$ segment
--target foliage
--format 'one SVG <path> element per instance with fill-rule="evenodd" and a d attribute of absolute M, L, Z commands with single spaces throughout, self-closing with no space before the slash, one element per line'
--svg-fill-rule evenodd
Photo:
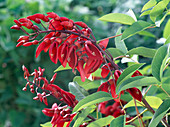
<path fill-rule="evenodd" d="M 169 98 L 170 90 L 168 86 L 170 77 L 169 76 L 170 71 L 169 66 L 169 43 L 170 37 L 167 18 L 170 13 L 168 9 L 169 0 L 150 0 L 143 6 L 141 16 L 150 17 L 150 21 L 146 18 L 140 17 L 136 17 L 133 11 L 129 9 L 128 14 L 117 13 L 113 13 L 102 16 L 99 20 L 115 23 L 124 24 L 117 31 L 117 35 L 99 40 L 99 39 L 109 35 L 102 27 L 97 30 L 94 20 L 91 15 L 83 15 L 80 19 L 87 19 L 87 25 L 83 22 L 73 22 L 78 17 L 73 15 L 78 13 L 74 12 L 67 17 L 59 17 L 57 14 L 67 16 L 67 9 L 64 8 L 72 5 L 75 1 L 62 5 L 62 1 L 58 2 L 58 14 L 52 13 L 51 11 L 56 11 L 56 4 L 51 4 L 47 0 L 43 6 L 38 2 L 27 2 L 21 1 L 14 4 L 15 1 L 8 1 L 1 4 L 9 9 L 3 10 L 0 13 L 9 12 L 2 17 L 2 24 L 6 24 L 9 27 L 12 23 L 12 19 L 16 24 L 11 29 L 21 30 L 28 35 L 21 36 L 18 42 L 17 47 L 22 45 L 26 47 L 30 46 L 34 48 L 27 48 L 21 47 L 14 50 L 15 42 L 10 41 L 16 39 L 20 32 L 9 32 L 8 28 L 2 27 L 1 48 L 2 49 L 0 53 L 5 54 L 1 61 L 4 75 L 1 76 L 2 87 L 0 92 L 2 93 L 0 101 L 3 105 L 1 109 L 3 118 L 9 108 L 9 105 L 14 105 L 5 118 L 9 118 L 13 126 L 30 126 L 27 120 L 29 116 L 35 118 L 34 126 L 38 126 L 44 116 L 39 109 L 45 107 L 36 105 L 31 99 L 28 92 L 24 93 L 20 91 L 22 86 L 18 86 L 16 80 L 25 84 L 25 81 L 20 76 L 22 72 L 19 71 L 20 64 L 27 63 L 28 69 L 23 65 L 24 77 L 26 80 L 26 84 L 23 90 L 27 91 L 30 87 L 30 91 L 38 95 L 32 99 L 42 101 L 47 105 L 53 105 L 49 108 L 44 108 L 43 113 L 47 116 L 52 117 L 51 123 L 42 124 L 41 126 L 96 126 L 106 126 L 110 124 L 110 126 L 162 126 L 162 124 L 168 126 L 168 117 L 169 103 Z M 163 29 L 164 45 L 157 45 L 145 47 L 144 41 L 149 37 L 156 39 L 161 37 L 151 30 L 153 29 L 159 33 Z M 52 62 L 47 62 L 48 56 L 41 53 L 44 49 L 45 53 L 49 49 L 49 55 Z M 65 80 L 68 75 L 60 75 L 60 71 L 64 71 L 70 73 L 69 80 Z M 54 82 L 56 75 L 52 73 L 55 69 L 61 80 Z M 47 71 L 41 68 L 32 70 L 40 64 L 45 67 Z M 41 6 L 45 12 L 50 12 L 45 15 L 38 13 L 42 10 Z M 67 92 L 67 87 L 61 84 L 69 84 L 69 88 L 70 92 Z M 33 56 L 36 54 L 37 59 L 35 59 L 36 63 L 33 63 Z M 60 65 L 57 60 L 61 63 L 60 67 L 56 69 L 56 64 Z M 115 37 L 115 45 L 110 44 Z M 74 76 L 72 73 L 78 72 L 79 76 Z M 67 104 L 64 106 L 58 105 L 57 103 L 62 103 Z M 137 44 L 136 40 L 143 43 L 141 45 Z M 39 23 L 35 27 L 32 22 Z M 89 0 L 86 4 L 81 0 L 82 5 L 88 4 Z M 107 51 L 108 40 L 110 48 Z M 35 46 L 39 43 L 35 52 L 34 54 Z M 93 32 L 90 27 L 99 33 Z M 53 75 L 52 80 L 47 79 Z M 14 20 L 16 18 L 21 18 L 18 20 Z M 134 44 L 128 44 L 129 41 Z M 10 87 L 13 82 L 13 88 Z M 17 105 L 17 111 L 14 110 Z M 73 82 L 70 80 L 74 77 Z M 59 83 L 60 86 L 54 85 Z M 137 58 L 133 57 L 137 54 Z M 31 12 L 26 11 L 31 9 Z M 25 114 L 26 109 L 29 109 Z M 15 65 L 11 64 L 13 61 Z M 40 22 L 46 22 L 41 24 Z"/>

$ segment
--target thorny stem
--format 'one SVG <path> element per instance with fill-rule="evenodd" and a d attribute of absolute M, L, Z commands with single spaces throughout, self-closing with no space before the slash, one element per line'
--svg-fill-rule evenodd
<path fill-rule="evenodd" d="M 153 115 L 155 112 L 153 109 L 148 103 L 145 99 L 144 97 L 142 100 L 142 101 L 145 105 L 145 106 Z M 162 122 L 168 127 L 170 127 L 170 126 L 163 117 L 162 120 Z"/>

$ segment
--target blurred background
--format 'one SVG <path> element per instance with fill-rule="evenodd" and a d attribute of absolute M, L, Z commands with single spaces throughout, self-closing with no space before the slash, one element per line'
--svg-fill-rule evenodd
<path fill-rule="evenodd" d="M 47 14 L 45 13 L 51 11 L 56 13 L 60 16 L 64 16 L 70 18 L 75 21 L 82 21 L 86 23 L 91 27 L 97 40 L 107 37 L 115 35 L 117 30 L 121 25 L 117 23 L 108 23 L 97 20 L 100 17 L 106 14 L 111 13 L 125 13 L 131 8 L 135 13 L 138 20 L 142 6 L 149 0 L 84 0 L 0 0 L 0 127 L 36 127 L 40 126 L 40 123 L 44 123 L 50 120 L 50 118 L 45 116 L 41 111 L 42 109 L 46 107 L 44 104 L 39 102 L 32 99 L 35 95 L 31 94 L 28 89 L 28 92 L 21 91 L 25 84 L 21 67 L 23 64 L 32 72 L 34 68 L 38 68 L 39 66 L 46 69 L 45 74 L 49 80 L 54 73 L 54 70 L 60 65 L 59 63 L 56 65 L 50 61 L 48 53 L 41 53 L 41 56 L 35 59 L 35 52 L 36 46 L 22 47 L 16 48 L 17 40 L 19 36 L 24 34 L 20 31 L 11 30 L 10 27 L 14 24 L 13 20 L 31 15 L 37 13 Z M 160 30 L 152 29 L 148 30 L 158 37 L 150 36 L 146 36 L 136 35 L 124 41 L 129 49 L 139 46 L 143 46 L 152 48 L 156 48 L 161 45 L 156 43 L 156 39 L 161 38 L 163 26 Z M 71 71 L 63 72 L 58 73 L 55 83 L 64 89 L 68 91 L 68 82 L 71 81 L 74 75 Z M 51 98 L 49 104 L 49 108 L 57 100 Z M 114 39 L 110 39 L 109 46 L 114 46 Z M 145 21 L 150 20 L 148 16 L 144 16 L 139 19 L 147 20 Z M 150 59 L 142 58 L 141 60 L 150 62 Z M 167 22 L 165 21 L 162 26 Z"/>

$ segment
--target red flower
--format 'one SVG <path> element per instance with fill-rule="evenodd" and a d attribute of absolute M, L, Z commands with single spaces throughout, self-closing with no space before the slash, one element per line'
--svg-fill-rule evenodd
<path fill-rule="evenodd" d="M 69 109 L 65 109 L 68 107 L 66 106 L 60 107 L 55 103 L 53 104 L 51 109 L 45 108 L 41 111 L 47 116 L 52 117 L 51 121 L 52 127 L 57 127 L 55 126 L 59 127 L 63 127 L 65 123 L 65 122 L 69 122 L 67 125 L 67 127 L 68 127 L 73 118 L 76 114 L 74 113 L 75 114 L 71 114 L 71 110 Z"/>
<path fill-rule="evenodd" d="M 60 45 L 58 49 L 58 58 L 60 62 L 63 66 L 64 67 L 66 67 L 68 55 L 68 51 L 69 45 L 68 43 L 64 43 Z"/>
<path fill-rule="evenodd" d="M 107 115 L 105 116 L 111 115 L 115 117 L 115 118 L 121 115 L 124 115 L 124 111 L 121 109 L 120 102 L 114 102 L 113 105 L 111 105 L 107 106 L 108 102 L 109 101 L 106 101 L 99 104 L 99 109 L 101 113 Z M 123 104 L 127 102 L 122 101 Z"/>
<path fill-rule="evenodd" d="M 84 69 L 83 70 L 84 63 L 85 63 L 83 59 L 81 59 L 78 61 L 78 65 L 77 68 L 80 73 L 81 79 L 83 83 L 85 80 L 86 75 Z"/>
<path fill-rule="evenodd" d="M 90 41 L 86 41 L 84 45 L 86 53 L 90 58 L 95 59 L 102 59 L 103 58 L 101 53 L 98 48 L 93 45 Z"/>
<path fill-rule="evenodd" d="M 106 64 L 101 67 L 102 71 L 101 72 L 101 76 L 104 78 L 106 78 L 108 75 L 110 71 L 109 71 L 108 67 L 109 66 L 111 69 L 112 67 L 111 63 L 108 63 L 108 66 L 107 65 Z"/>
<path fill-rule="evenodd" d="M 109 40 L 110 39 L 106 39 L 102 41 L 100 41 L 99 46 L 104 50 L 105 50 L 108 44 Z"/>
<path fill-rule="evenodd" d="M 77 46 L 73 45 L 67 50 L 69 50 L 68 52 L 68 56 L 67 60 L 69 65 L 73 70 L 74 73 L 74 70 L 77 64 L 77 59 L 78 61 L 76 52 Z"/>

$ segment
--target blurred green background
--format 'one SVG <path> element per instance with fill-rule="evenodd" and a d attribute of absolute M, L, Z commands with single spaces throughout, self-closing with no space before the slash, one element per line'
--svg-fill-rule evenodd
<path fill-rule="evenodd" d="M 147 0 L 92 0 L 0 0 L 0 127 L 38 127 L 40 123 L 45 123 L 51 119 L 47 117 L 40 111 L 46 106 L 38 101 L 34 101 L 32 98 L 36 95 L 31 94 L 28 89 L 27 93 L 21 90 L 25 84 L 23 77 L 23 73 L 20 67 L 24 64 L 29 70 L 33 71 L 34 68 L 38 68 L 39 66 L 46 69 L 45 74 L 49 80 L 54 73 L 53 71 L 59 66 L 59 63 L 56 65 L 51 62 L 49 57 L 47 53 L 41 53 L 41 56 L 35 59 L 35 52 L 36 46 L 22 47 L 16 48 L 17 40 L 19 36 L 23 34 L 23 33 L 19 31 L 11 30 L 10 27 L 14 24 L 13 20 L 18 18 L 25 17 L 37 13 L 41 13 L 46 14 L 46 12 L 53 11 L 60 16 L 64 16 L 70 18 L 75 21 L 83 21 L 89 25 L 92 29 L 97 40 L 107 37 L 115 35 L 117 30 L 121 25 L 116 23 L 110 23 L 102 22 L 96 19 L 102 16 L 109 13 L 126 13 L 130 7 L 135 13 L 137 18 L 139 18 L 140 12 L 142 7 Z M 147 36 L 136 35 L 124 41 L 129 49 L 139 46 L 142 46 L 156 48 L 160 45 L 155 43 L 157 38 Z M 55 83 L 64 89 L 68 90 L 67 84 L 70 80 L 71 82 L 74 75 L 71 71 L 65 72 L 59 72 L 56 79 Z M 163 37 L 162 36 L 162 27 L 159 31 L 155 29 L 149 30 L 159 38 Z M 49 108 L 56 100 L 51 98 L 49 104 Z M 114 39 L 111 39 L 109 45 L 110 46 L 114 46 Z M 146 20 L 150 20 L 148 16 L 145 16 L 140 19 Z M 144 61 L 148 61 L 151 59 L 143 58 Z M 162 26 L 167 22 L 165 21 Z"/>

